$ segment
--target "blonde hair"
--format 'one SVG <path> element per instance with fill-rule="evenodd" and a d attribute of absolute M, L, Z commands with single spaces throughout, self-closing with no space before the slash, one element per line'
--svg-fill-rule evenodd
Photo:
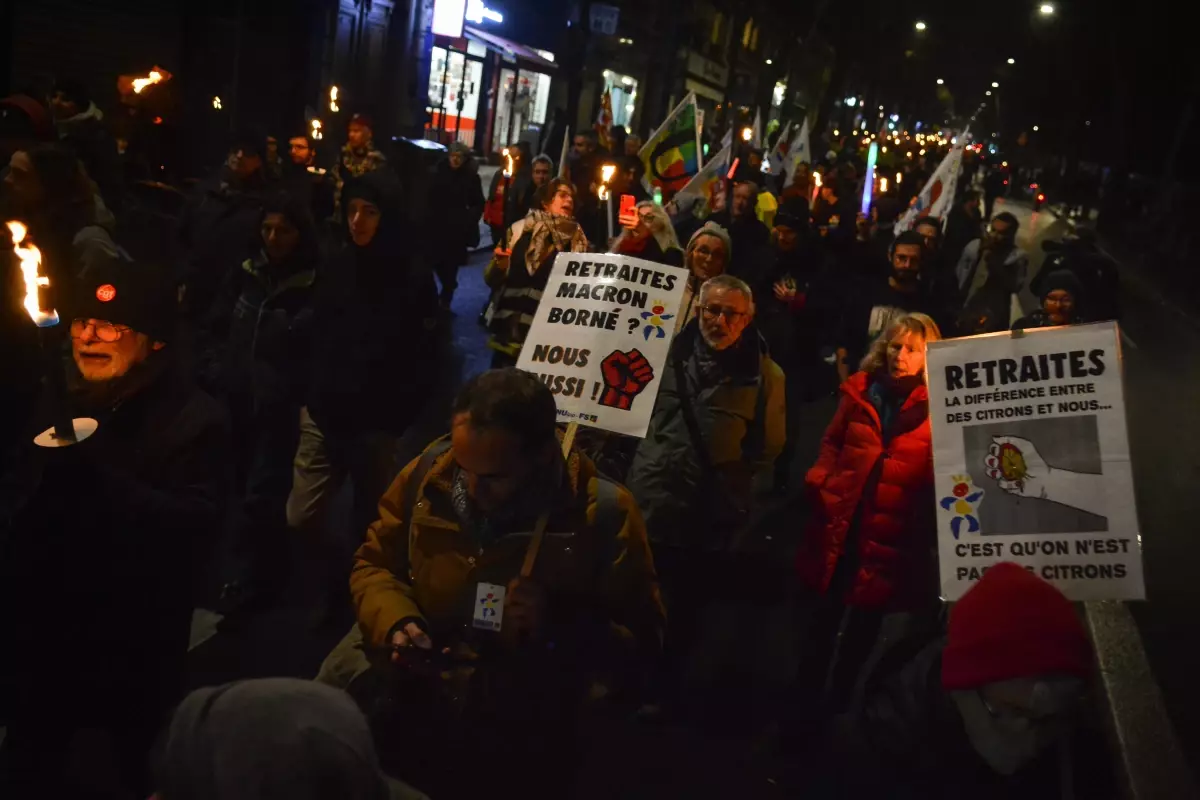
<path fill-rule="evenodd" d="M 638 203 L 636 207 L 639 212 L 643 209 L 649 209 L 650 213 L 646 215 L 647 226 L 664 255 L 672 249 L 683 251 L 678 240 L 669 216 L 663 207 L 651 201 L 643 201 Z M 624 230 L 613 244 L 613 248 L 615 252 L 622 240 L 629 234 L 629 230 Z"/>
<path fill-rule="evenodd" d="M 874 340 L 859 366 L 860 371 L 871 373 L 885 367 L 887 363 L 887 353 L 890 342 L 900 334 L 915 334 L 921 337 L 926 343 L 941 340 L 942 336 L 938 327 L 932 318 L 922 313 L 912 312 L 903 314 L 893 319 Z"/>

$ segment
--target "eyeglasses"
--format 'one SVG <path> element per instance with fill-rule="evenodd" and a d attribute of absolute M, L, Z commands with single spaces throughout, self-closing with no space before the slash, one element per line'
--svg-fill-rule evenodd
<path fill-rule="evenodd" d="M 741 311 L 719 306 L 705 305 L 700 307 L 704 317 L 709 320 L 715 320 L 721 317 L 725 318 L 727 322 L 732 323 L 748 315 L 748 312 Z"/>
<path fill-rule="evenodd" d="M 70 331 L 72 338 L 82 338 L 86 330 L 91 327 L 95 337 L 101 341 L 111 343 L 118 341 L 125 332 L 133 330 L 129 327 L 117 325 L 107 321 L 83 318 L 77 318 L 72 321 Z"/>

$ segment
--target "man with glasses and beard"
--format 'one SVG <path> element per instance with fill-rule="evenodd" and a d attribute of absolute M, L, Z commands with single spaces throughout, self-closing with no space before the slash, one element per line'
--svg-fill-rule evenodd
<path fill-rule="evenodd" d="M 865 285 L 851 301 L 843 315 L 836 353 L 839 380 L 845 381 L 865 354 L 870 342 L 896 318 L 905 313 L 918 312 L 933 317 L 943 331 L 945 320 L 938 303 L 921 280 L 923 264 L 926 255 L 925 240 L 919 232 L 911 230 L 900 233 L 889 249 L 890 272 L 885 281 Z"/>
<path fill-rule="evenodd" d="M 27 796 L 31 786 L 52 797 L 147 795 L 141 780 L 146 755 L 166 711 L 181 695 L 196 581 L 222 526 L 230 465 L 227 424 L 218 403 L 193 386 L 177 355 L 174 288 L 159 269 L 124 261 L 95 267 L 79 282 L 74 303 L 62 302 L 78 390 L 70 399 L 73 416 L 97 419 L 99 428 L 89 437 L 67 447 L 37 448 L 31 438 L 48 424 L 35 425 L 16 473 L 29 483 L 11 518 L 0 555 L 0 627 L 8 653 L 3 685 L 18 690 L 2 701 L 9 714 L 4 768 L 0 767 L 0 796 Z M 70 769 L 75 751 L 116 764 L 117 775 L 89 768 Z"/>
<path fill-rule="evenodd" d="M 667 641 L 664 685 L 680 692 L 666 701 L 691 700 L 702 687 L 673 680 L 686 672 L 687 657 L 697 636 L 713 587 L 739 585 L 732 575 L 735 544 L 750 520 L 755 476 L 771 469 L 785 442 L 785 393 L 783 372 L 767 353 L 766 344 L 754 324 L 755 305 L 752 290 L 745 282 L 727 274 L 708 279 L 699 290 L 699 314 L 673 340 L 647 435 L 638 446 L 626 483 L 643 513 L 663 583 L 671 624 Z"/>
<path fill-rule="evenodd" d="M 1028 278 L 1029 259 L 1027 254 L 1016 245 L 1016 237 L 1019 223 L 1011 213 L 1001 212 L 992 219 L 983 238 L 971 242 L 964 248 L 956 268 L 960 296 L 964 298 L 965 323 L 963 333 L 968 334 L 1008 330 L 1011 322 L 1012 297 L 1024 287 Z"/>

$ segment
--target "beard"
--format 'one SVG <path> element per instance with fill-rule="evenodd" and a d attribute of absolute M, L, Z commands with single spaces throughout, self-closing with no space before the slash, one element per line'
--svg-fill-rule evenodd
<path fill-rule="evenodd" d="M 892 278 L 898 285 L 908 287 L 916 286 L 919 280 L 919 270 L 909 270 L 893 269 L 892 274 Z"/>

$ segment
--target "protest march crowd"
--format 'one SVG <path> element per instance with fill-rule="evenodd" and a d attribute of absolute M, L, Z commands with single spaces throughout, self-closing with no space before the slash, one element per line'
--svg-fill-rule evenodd
<path fill-rule="evenodd" d="M 3 337 L 9 357 L 0 499 L 0 625 L 8 656 L 0 669 L 0 795 L 5 797 L 322 798 L 572 796 L 585 743 L 612 718 L 644 725 L 702 724 L 716 696 L 733 691 L 707 668 L 714 651 L 738 651 L 749 634 L 713 609 L 752 595 L 766 578 L 745 543 L 767 503 L 787 509 L 769 520 L 797 544 L 787 585 L 800 664 L 780 696 L 768 748 L 794 766 L 778 778 L 798 797 L 1060 797 L 1065 781 L 1086 797 L 1072 747 L 1095 668 L 1087 635 L 1067 596 L 1023 565 L 996 563 L 950 609 L 940 598 L 927 346 L 950 338 L 1115 319 L 1118 297 L 1113 272 L 1082 227 L 1053 265 L 1032 276 L 1012 212 L 991 213 L 1004 169 L 971 148 L 967 131 L 937 132 L 890 186 L 876 174 L 873 136 L 781 131 L 771 145 L 735 130 L 703 160 L 701 143 L 658 147 L 674 125 L 697 125 L 687 101 L 645 142 L 622 128 L 576 131 L 553 157 L 514 142 L 489 187 L 481 184 L 476 153 L 456 141 L 426 176 L 395 166 L 374 144 L 371 118 L 353 114 L 331 170 L 318 169 L 310 131 L 283 138 L 248 131 L 232 138 L 225 163 L 192 191 L 174 234 L 169 264 L 134 258 L 114 233 L 127 206 L 112 144 L 79 86 L 62 81 L 50 98 L 5 98 L 2 209 L 14 242 L 3 285 Z M 352 608 L 355 621 L 310 681 L 265 677 L 183 693 L 191 616 L 219 560 L 220 608 L 228 624 L 283 602 L 303 601 L 318 626 Z M 570 258 L 581 282 L 591 260 L 646 271 L 613 295 L 579 290 L 590 309 L 641 302 L 645 329 L 627 334 L 641 351 L 540 350 L 535 360 L 600 369 L 603 381 L 555 385 L 527 362 L 554 272 Z M 447 322 L 460 268 L 480 242 L 481 220 L 491 232 L 487 306 L 478 310 L 494 362 L 457 389 L 444 434 L 404 465 L 398 441 L 420 415 L 445 360 Z M 839 401 L 808 471 L 793 474 L 799 409 L 834 394 Z M 644 436 L 561 422 L 563 394 L 616 413 L 644 410 Z M 349 525 L 358 550 L 348 562 L 329 532 Z M 1027 287 L 1041 303 L 1028 314 L 1015 311 L 1014 296 Z M 677 291 L 679 306 L 653 305 Z M 337 510 L 348 485 L 351 511 Z"/>

